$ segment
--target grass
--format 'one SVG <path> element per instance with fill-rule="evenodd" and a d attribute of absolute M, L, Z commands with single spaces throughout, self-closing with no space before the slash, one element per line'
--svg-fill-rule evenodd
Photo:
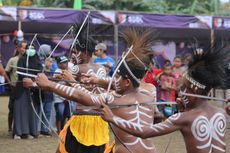
<path fill-rule="evenodd" d="M 56 151 L 57 143 L 57 138 L 54 136 L 50 138 L 42 137 L 37 139 L 29 140 L 14 140 L 8 135 L 7 128 L 8 98 L 9 97 L 0 97 L 0 153 L 53 153 Z M 182 135 L 178 132 L 174 132 L 174 133 L 167 135 L 159 137 L 153 138 L 153 141 L 156 147 L 158 153 L 186 153 L 186 151 Z M 230 129 L 228 128 L 226 132 L 226 143 L 227 149 L 230 145 Z M 230 150 L 227 150 L 227 152 L 228 153 L 230 153 Z M 166 150 L 167 147 L 167 152 Z"/>

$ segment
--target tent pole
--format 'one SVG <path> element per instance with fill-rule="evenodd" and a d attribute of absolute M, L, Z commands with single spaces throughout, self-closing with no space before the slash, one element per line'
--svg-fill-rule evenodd
<path fill-rule="evenodd" d="M 215 38 L 214 33 L 214 29 L 211 29 L 210 36 L 210 41 L 211 49 L 213 49 L 214 45 Z M 216 91 L 213 87 L 210 92 L 211 97 L 212 96 L 215 96 Z"/>
<path fill-rule="evenodd" d="M 114 51 L 116 63 L 118 60 L 118 55 L 119 57 L 118 50 L 118 26 L 116 23 L 114 26 Z"/>
<path fill-rule="evenodd" d="M 21 30 L 21 21 L 18 21 L 18 31 Z"/>
<path fill-rule="evenodd" d="M 210 41 L 211 49 L 214 45 L 215 37 L 214 33 L 214 29 L 211 29 L 210 37 Z"/>

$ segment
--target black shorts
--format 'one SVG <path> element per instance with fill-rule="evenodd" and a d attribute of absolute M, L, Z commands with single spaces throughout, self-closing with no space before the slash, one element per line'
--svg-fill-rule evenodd
<path fill-rule="evenodd" d="M 91 145 L 93 146 L 86 146 L 82 144 L 80 144 L 74 136 L 73 137 L 71 130 L 70 132 L 70 127 L 68 127 L 66 135 L 65 148 L 68 153 L 103 153 L 105 149 L 105 145 L 97 146 Z"/>

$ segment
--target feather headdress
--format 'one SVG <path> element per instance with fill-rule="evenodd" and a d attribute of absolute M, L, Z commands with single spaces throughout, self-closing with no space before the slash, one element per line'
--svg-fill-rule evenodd
<path fill-rule="evenodd" d="M 225 70 L 228 64 L 230 56 L 230 53 L 228 49 L 223 46 L 218 47 L 216 44 L 214 47 L 210 47 L 206 49 L 203 49 L 199 48 L 194 51 L 193 56 L 193 61 L 189 64 L 188 71 L 186 78 L 189 81 L 193 84 L 195 89 L 199 88 L 200 89 L 205 89 L 203 90 L 207 92 L 212 88 L 218 88 L 216 87 L 224 88 L 226 84 L 225 85 L 227 78 L 226 72 Z"/>
<path fill-rule="evenodd" d="M 156 41 L 156 31 L 151 29 L 135 28 L 128 28 L 130 29 L 125 29 L 125 31 L 121 33 L 122 38 L 124 39 L 127 45 L 127 48 L 131 46 L 133 46 L 133 47 L 131 51 L 127 56 L 122 64 L 119 69 L 120 73 L 123 77 L 127 77 L 133 82 L 134 86 L 138 86 L 140 81 L 143 77 L 148 67 L 148 66 L 152 59 L 153 54 L 152 47 Z"/>

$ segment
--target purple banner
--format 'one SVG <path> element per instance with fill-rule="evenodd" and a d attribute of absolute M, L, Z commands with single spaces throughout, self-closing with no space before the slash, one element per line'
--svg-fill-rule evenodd
<path fill-rule="evenodd" d="M 127 12 L 129 13 L 123 12 L 118 12 L 117 14 L 117 18 L 118 24 L 123 25 L 145 26 L 157 27 L 162 28 L 193 28 L 206 29 L 210 29 L 212 24 L 211 25 L 212 17 L 210 16 L 194 16 L 172 15 L 154 14 Z"/>
<path fill-rule="evenodd" d="M 26 22 L 32 22 L 30 21 L 39 22 L 59 23 L 82 23 L 88 12 L 89 11 L 81 11 L 70 9 L 60 10 L 62 9 L 49 9 L 29 8 L 18 8 L 17 12 L 18 16 L 18 20 L 20 20 Z M 96 24 L 114 24 L 115 18 L 115 13 L 112 11 L 91 11 L 89 17 L 91 23 Z"/>

